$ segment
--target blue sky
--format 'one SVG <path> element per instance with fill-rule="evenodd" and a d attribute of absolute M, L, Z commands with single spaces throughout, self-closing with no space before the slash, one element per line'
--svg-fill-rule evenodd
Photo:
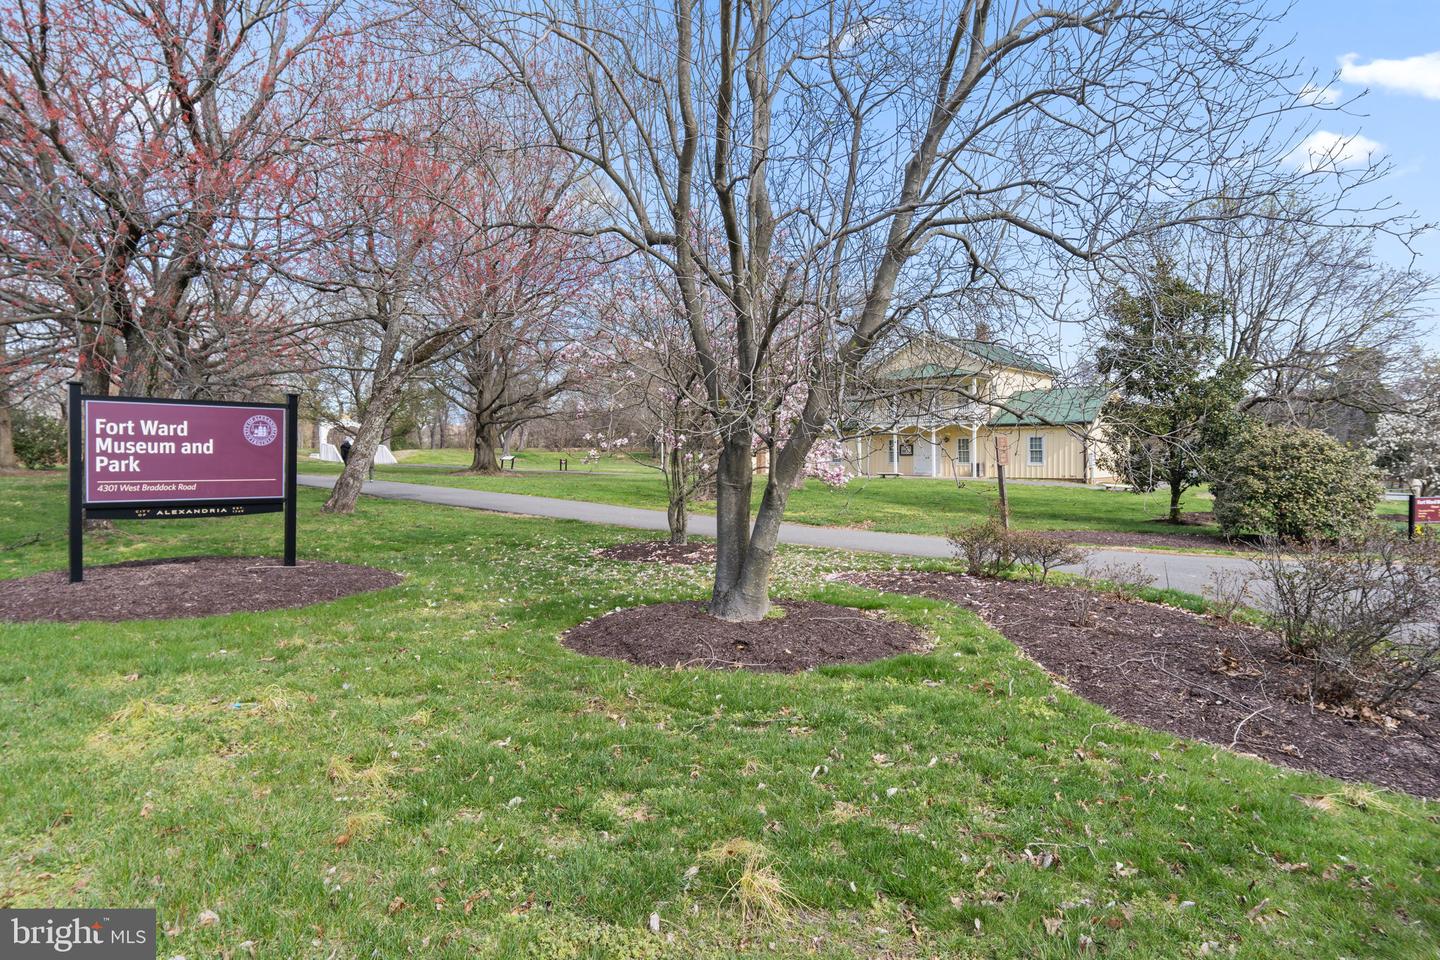
<path fill-rule="evenodd" d="M 1333 90 L 1341 103 L 1366 89 L 1370 92 L 1343 112 L 1324 112 L 1317 117 L 1321 130 L 1348 138 L 1355 149 L 1383 153 L 1395 169 L 1371 199 L 1388 194 L 1403 208 L 1415 210 L 1423 220 L 1440 224 L 1440 0 L 1297 0 L 1275 37 L 1281 41 L 1293 38 L 1291 53 L 1325 78 L 1338 74 Z M 1440 274 L 1440 230 L 1419 242 L 1420 268 Z M 1396 245 L 1383 250 L 1390 259 L 1400 262 L 1405 252 Z M 1430 342 L 1440 351 L 1440 325 L 1432 322 Z M 1278 11 L 1284 5 L 1278 0 L 1270 0 Z"/>

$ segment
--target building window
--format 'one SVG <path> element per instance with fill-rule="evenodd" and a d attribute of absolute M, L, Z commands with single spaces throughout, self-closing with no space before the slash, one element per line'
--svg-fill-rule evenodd
<path fill-rule="evenodd" d="M 958 439 L 957 456 L 957 461 L 962 464 L 970 464 L 972 460 L 971 438 L 964 437 Z"/>
<path fill-rule="evenodd" d="M 1044 436 L 1031 436 L 1028 440 L 1028 465 L 1033 466 L 1043 466 L 1045 462 Z"/>
<path fill-rule="evenodd" d="M 886 456 L 887 460 L 893 462 L 896 458 L 896 446 L 897 440 L 892 437 L 887 442 L 887 452 Z"/>

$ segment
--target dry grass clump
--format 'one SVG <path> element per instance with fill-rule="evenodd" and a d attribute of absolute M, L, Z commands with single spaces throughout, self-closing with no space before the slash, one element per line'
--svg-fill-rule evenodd
<path fill-rule="evenodd" d="M 700 858 L 702 863 L 718 867 L 722 870 L 729 885 L 725 895 L 734 897 L 739 904 L 743 922 L 748 923 L 762 919 L 779 919 L 784 917 L 796 899 L 788 892 L 774 867 L 774 858 L 770 851 L 762 844 L 742 838 L 733 838 L 716 844 L 703 853 Z"/>

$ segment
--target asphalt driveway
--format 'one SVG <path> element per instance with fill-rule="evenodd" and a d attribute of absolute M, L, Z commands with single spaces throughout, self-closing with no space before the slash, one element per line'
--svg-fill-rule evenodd
<path fill-rule="evenodd" d="M 663 511 L 526 495 L 478 491 L 460 488 L 377 480 L 364 483 L 363 492 L 367 495 L 488 511 L 627 527 L 663 533 L 669 528 Z M 948 559 L 954 554 L 946 539 L 939 537 L 784 523 L 779 538 L 787 544 L 914 557 Z M 1090 553 L 1093 564 L 1137 564 L 1156 579 L 1156 585 L 1201 594 L 1216 570 L 1232 570 L 1247 576 L 1254 572 L 1250 560 L 1210 555 L 1095 548 Z M 716 525 L 714 516 L 691 514 L 689 530 L 696 535 L 714 537 Z M 325 489 L 333 487 L 336 477 L 300 474 L 300 485 Z M 1062 568 L 1081 573 L 1079 568 Z"/>

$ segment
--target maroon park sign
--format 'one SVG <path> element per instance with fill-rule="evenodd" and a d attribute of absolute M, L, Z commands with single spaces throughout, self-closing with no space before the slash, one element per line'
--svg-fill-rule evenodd
<path fill-rule="evenodd" d="M 284 408 L 196 403 L 163 404 L 125 399 L 84 400 L 85 472 L 85 502 L 87 507 L 115 504 L 138 504 L 200 500 L 249 501 L 283 501 L 286 454 Z"/>
<path fill-rule="evenodd" d="M 1410 521 L 1412 529 L 1418 524 L 1427 524 L 1440 523 L 1440 496 L 1417 497 L 1412 495 L 1410 506 Z"/>
<path fill-rule="evenodd" d="M 73 382 L 70 389 L 71 583 L 83 578 L 83 520 L 229 516 L 286 511 L 285 565 L 294 565 L 294 506 L 296 482 L 297 396 L 289 395 L 287 404 L 186 401 L 84 395 Z"/>

